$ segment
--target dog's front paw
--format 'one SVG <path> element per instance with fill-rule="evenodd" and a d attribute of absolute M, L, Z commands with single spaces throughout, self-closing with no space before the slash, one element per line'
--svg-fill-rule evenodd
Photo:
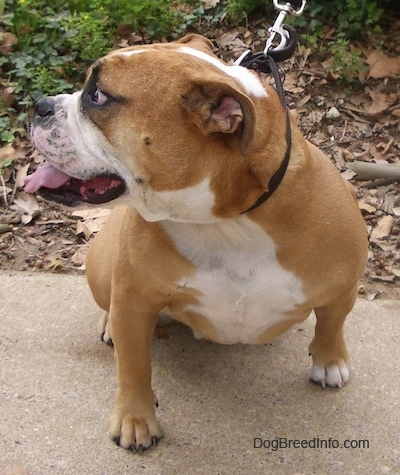
<path fill-rule="evenodd" d="M 347 382 L 349 380 L 350 374 L 349 370 L 346 364 L 343 360 L 339 360 L 326 366 L 314 363 L 312 367 L 310 375 L 310 379 L 314 382 L 321 385 L 325 388 L 327 385 L 330 386 L 342 388 Z"/>
<path fill-rule="evenodd" d="M 118 397 L 111 415 L 109 429 L 111 438 L 118 445 L 126 449 L 136 451 L 140 454 L 146 449 L 152 446 L 156 446 L 162 435 L 161 429 L 155 415 L 155 410 L 153 402 L 147 403 L 141 402 L 134 398 L 124 398 Z"/>

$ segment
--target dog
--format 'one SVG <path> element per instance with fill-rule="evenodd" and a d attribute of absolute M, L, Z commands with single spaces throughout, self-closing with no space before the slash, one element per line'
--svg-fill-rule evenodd
<path fill-rule="evenodd" d="M 325 154 L 305 139 L 291 118 L 291 138 L 288 142 L 286 112 L 274 88 L 262 81 L 257 73 L 237 65 L 227 65 L 214 56 L 211 42 L 193 33 L 175 42 L 123 48 L 107 55 L 92 65 L 82 91 L 42 99 L 37 103 L 32 132 L 32 140 L 47 162 L 26 180 L 26 192 L 42 191 L 52 198 L 74 207 L 82 203 L 123 203 L 113 209 L 109 219 L 91 244 L 87 258 L 87 279 L 96 302 L 104 311 L 102 323 L 104 339 L 113 341 L 119 383 L 110 422 L 110 435 L 120 446 L 141 452 L 161 439 L 162 432 L 154 411 L 157 401 L 151 386 L 150 346 L 160 311 L 192 328 L 196 336 L 226 344 L 264 344 L 316 311 L 315 335 L 308 349 L 312 357 L 311 380 L 324 386 L 342 387 L 349 380 L 348 355 L 343 335 L 343 325 L 356 300 L 358 281 L 366 265 L 367 247 L 366 229 L 352 192 Z M 273 194 L 262 200 L 278 170 L 287 156 L 288 163 Z"/>

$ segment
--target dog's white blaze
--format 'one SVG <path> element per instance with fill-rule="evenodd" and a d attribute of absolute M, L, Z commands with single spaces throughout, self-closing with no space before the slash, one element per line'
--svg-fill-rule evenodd
<path fill-rule="evenodd" d="M 286 313 L 294 309 L 305 300 L 301 282 L 297 277 L 283 268 L 278 262 L 273 241 L 258 225 L 245 216 L 208 225 L 194 225 L 162 223 L 179 251 L 197 267 L 197 273 L 192 277 L 185 278 L 178 282 L 178 286 L 194 288 L 202 293 L 197 304 L 192 304 L 184 310 L 196 312 L 206 317 L 216 327 L 221 343 L 254 343 L 271 326 L 285 319 Z"/>
<path fill-rule="evenodd" d="M 201 182 L 194 186 L 176 190 L 155 192 L 149 187 L 145 187 L 140 190 L 134 203 L 135 207 L 145 220 L 152 221 L 169 220 L 186 223 L 206 223 L 215 222 L 219 219 L 212 214 L 212 210 L 215 202 L 215 196 L 210 187 L 210 180 L 207 178 Z"/>
<path fill-rule="evenodd" d="M 267 97 L 267 93 L 258 77 L 246 68 L 241 66 L 231 65 L 226 65 L 215 57 L 209 55 L 203 52 L 189 47 L 183 46 L 178 49 L 183 53 L 191 55 L 206 61 L 217 67 L 225 73 L 235 79 L 239 81 L 248 94 L 250 94 L 260 98 Z"/>
<path fill-rule="evenodd" d="M 116 51 L 110 53 L 110 55 L 116 55 L 127 56 L 127 57 L 142 53 L 143 53 L 150 50 L 149 49 L 145 50 L 146 49 L 137 49 L 139 50 L 124 51 L 120 51 L 116 50 Z M 152 51 L 154 51 L 153 49 Z"/>
<path fill-rule="evenodd" d="M 215 57 L 196 49 L 185 46 L 182 46 L 176 51 L 196 57 L 205 61 L 215 66 L 229 76 L 239 81 L 245 90 L 246 93 L 260 98 L 269 96 L 258 77 L 246 68 L 241 66 L 233 65 L 226 65 Z M 130 56 L 153 51 L 161 51 L 159 50 L 148 48 L 150 49 L 141 49 L 121 52 L 117 51 L 112 53 L 114 55 Z"/>

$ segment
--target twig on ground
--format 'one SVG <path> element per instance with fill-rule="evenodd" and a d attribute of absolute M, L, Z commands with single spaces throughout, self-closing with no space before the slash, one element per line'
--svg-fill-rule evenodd
<path fill-rule="evenodd" d="M 353 163 L 349 164 L 349 168 L 356 173 L 356 179 L 362 181 L 376 180 L 380 179 L 389 180 L 392 182 L 400 180 L 400 166 L 396 164 L 387 164 L 371 163 L 359 161 L 354 161 Z"/>
<path fill-rule="evenodd" d="M 384 156 L 387 153 L 395 141 L 396 140 L 392 137 L 387 144 L 384 149 L 382 153 Z"/>
<path fill-rule="evenodd" d="M 6 207 L 8 207 L 8 203 L 7 196 L 6 186 L 3 175 L 0 172 L 0 183 L 2 187 L 3 194 L 3 198 L 5 206 Z"/>

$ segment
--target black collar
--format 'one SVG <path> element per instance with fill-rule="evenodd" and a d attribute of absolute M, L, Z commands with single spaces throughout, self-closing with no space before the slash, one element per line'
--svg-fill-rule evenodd
<path fill-rule="evenodd" d="M 276 90 L 279 96 L 286 113 L 286 152 L 283 161 L 268 183 L 267 189 L 257 200 L 251 207 L 239 214 L 244 214 L 253 210 L 265 202 L 274 192 L 277 189 L 283 178 L 287 169 L 291 153 L 291 129 L 288 108 L 284 96 L 283 88 L 278 69 L 274 60 L 269 54 L 265 58 L 265 65 L 272 74 L 274 78 Z M 251 59 L 246 61 L 246 56 L 240 65 L 253 69 Z"/>

